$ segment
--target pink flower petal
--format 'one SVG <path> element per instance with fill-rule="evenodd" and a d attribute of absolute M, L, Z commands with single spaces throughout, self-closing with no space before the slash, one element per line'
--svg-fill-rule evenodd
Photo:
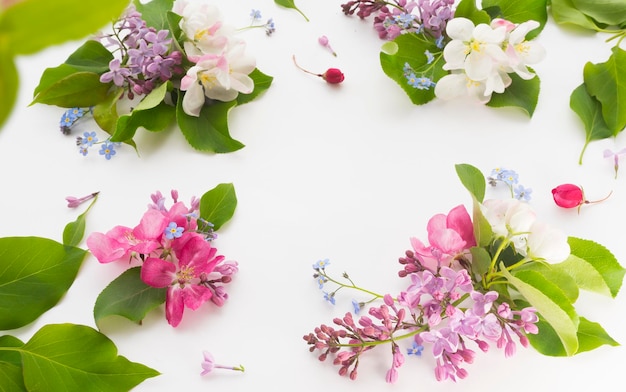
<path fill-rule="evenodd" d="M 153 287 L 161 288 L 171 285 L 175 278 L 176 266 L 171 262 L 158 258 L 150 257 L 145 260 L 141 269 L 141 279 L 147 284 Z"/>

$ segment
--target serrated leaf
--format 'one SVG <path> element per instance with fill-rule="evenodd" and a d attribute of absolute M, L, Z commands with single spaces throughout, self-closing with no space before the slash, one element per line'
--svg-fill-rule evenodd
<path fill-rule="evenodd" d="M 420 89 L 412 86 L 408 81 L 405 72 L 405 64 L 409 65 L 417 77 L 428 77 L 431 81 L 435 82 L 449 73 L 443 70 L 444 59 L 441 53 L 441 49 L 437 48 L 434 42 L 426 41 L 423 37 L 416 34 L 402 34 L 392 41 L 397 46 L 397 50 L 392 54 L 387 51 L 381 51 L 379 55 L 381 66 L 385 74 L 396 82 L 405 92 L 414 104 L 418 105 L 427 103 L 435 98 L 434 88 Z M 429 65 L 426 50 L 434 55 L 434 61 Z M 420 73 L 423 69 L 426 73 L 423 75 Z"/>
<path fill-rule="evenodd" d="M 86 216 L 88 212 L 91 208 L 95 202 L 97 198 L 97 193 L 96 193 L 93 200 L 85 211 L 78 216 L 76 220 L 69 223 L 65 226 L 63 233 L 63 244 L 70 246 L 77 246 L 81 242 L 83 237 L 86 224 Z"/>
<path fill-rule="evenodd" d="M 582 164 L 583 156 L 586 149 L 590 141 L 604 139 L 613 136 L 613 132 L 608 127 L 602 115 L 602 107 L 599 101 L 589 94 L 584 83 L 574 90 L 570 97 L 570 107 L 580 118 L 584 125 L 586 137 L 584 145 L 579 158 L 579 164 Z"/>
<path fill-rule="evenodd" d="M 521 271 L 533 271 L 538 273 L 550 281 L 558 287 L 572 304 L 575 303 L 579 295 L 579 286 L 577 281 L 568 273 L 555 265 L 544 263 L 528 263 L 513 271 L 514 276 Z"/>
<path fill-rule="evenodd" d="M 9 117 L 15 104 L 17 98 L 19 82 L 19 77 L 13 56 L 9 49 L 7 40 L 5 40 L 0 33 L 0 100 L 2 103 L 0 106 L 0 131 L 3 125 Z"/>
<path fill-rule="evenodd" d="M 572 0 L 573 5 L 581 12 L 599 22 L 602 23 L 615 26 L 623 23 L 626 19 L 626 2 L 623 0 Z"/>
<path fill-rule="evenodd" d="M 251 101 L 258 97 L 261 93 L 268 89 L 271 85 L 274 78 L 256 69 L 248 75 L 254 82 L 254 87 L 253 91 L 249 94 L 239 94 L 236 100 L 238 105 L 242 105 Z"/>
<path fill-rule="evenodd" d="M 587 63 L 584 68 L 584 82 L 590 95 L 596 98 L 601 103 L 603 118 L 609 128 L 615 136 L 623 130 L 626 125 L 626 71 L 626 51 L 622 50 L 618 45 L 612 48 L 612 54 L 606 62 L 597 64 Z"/>
<path fill-rule="evenodd" d="M 585 14 L 575 7 L 572 0 L 551 0 L 550 10 L 555 22 L 559 24 L 570 24 L 596 31 L 600 30 L 600 28 L 591 17 Z"/>
<path fill-rule="evenodd" d="M 568 356 L 574 355 L 578 349 L 578 343 L 577 332 L 579 320 L 578 316 L 572 304 L 558 286 L 535 271 L 519 271 L 514 276 L 501 265 L 499 270 L 507 280 L 522 296 L 531 306 L 535 308 L 545 321 L 550 324 L 558 336 Z"/>
<path fill-rule="evenodd" d="M 141 279 L 140 275 L 141 267 L 134 267 L 127 270 L 114 280 L 99 294 L 94 307 L 94 316 L 95 322 L 99 325 L 100 321 L 105 318 L 111 316 L 120 316 L 139 324 L 148 312 L 166 301 L 166 288 L 154 288 L 144 283 Z"/>
<path fill-rule="evenodd" d="M 454 17 L 462 17 L 466 18 L 470 20 L 476 25 L 483 23 L 488 24 L 491 22 L 491 18 L 488 13 L 484 11 L 477 8 L 475 0 L 461 0 L 457 6 L 454 13 Z"/>
<path fill-rule="evenodd" d="M 579 348 L 577 353 L 579 353 L 593 350 L 603 345 L 618 346 L 621 345 L 610 336 L 599 323 L 592 322 L 581 316 L 578 330 Z"/>
<path fill-rule="evenodd" d="M 87 252 L 82 249 L 63 245 L 50 239 L 35 237 L 6 237 L 0 239 L 0 330 L 7 330 L 21 327 L 28 324 L 36 319 L 42 314 L 57 304 L 72 284 Z"/>
<path fill-rule="evenodd" d="M 564 261 L 553 266 L 568 273 L 577 283 L 580 288 L 590 291 L 614 297 L 617 295 L 621 287 L 626 270 L 620 265 L 613 254 L 603 246 L 592 241 L 573 237 L 569 237 L 568 241 L 571 251 L 571 255 Z"/>
<path fill-rule="evenodd" d="M 485 177 L 479 169 L 469 164 L 456 164 L 455 167 L 456 172 L 463 185 L 478 202 L 482 203 L 485 194 L 486 186 Z"/>
<path fill-rule="evenodd" d="M 176 114 L 177 123 L 181 131 L 190 145 L 197 150 L 219 153 L 226 153 L 236 151 L 244 147 L 242 143 L 232 138 L 229 132 L 227 119 L 229 110 L 236 105 L 236 101 L 224 102 L 216 101 L 207 106 L 203 107 L 198 117 L 187 115 L 182 108 L 183 97 L 181 95 L 178 100 Z"/>
<path fill-rule="evenodd" d="M 112 84 L 100 82 L 100 77 L 96 72 L 73 72 L 65 77 L 50 85 L 45 89 L 39 91 L 31 104 L 40 103 L 59 106 L 67 108 L 78 107 L 86 107 L 93 106 L 105 100 Z"/>
<path fill-rule="evenodd" d="M 274 0 L 275 3 L 281 6 L 295 10 L 303 16 L 307 22 L 309 21 L 308 17 L 295 5 L 295 1 L 293 0 Z"/>
<path fill-rule="evenodd" d="M 496 93 L 492 94 L 491 99 L 486 105 L 492 107 L 517 107 L 521 109 L 531 118 L 537 105 L 540 88 L 540 78 L 536 75 L 531 79 L 527 80 L 523 79 L 516 74 L 512 73 L 508 75 L 512 78 L 512 83 L 505 89 L 503 93 Z"/>
<path fill-rule="evenodd" d="M 19 351 L 22 357 L 24 382 L 28 390 L 47 391 L 53 392 L 60 391 L 128 391 L 148 378 L 158 376 L 158 372 L 144 365 L 132 362 L 118 354 L 115 344 L 104 335 L 90 327 L 70 324 L 53 324 L 42 327 Z"/>
<path fill-rule="evenodd" d="M 220 184 L 211 190 L 207 191 L 200 199 L 200 217 L 213 224 L 214 230 L 217 230 L 233 216 L 236 208 L 237 202 L 236 194 L 233 184 L 229 183 L 223 183 L 225 184 Z"/>
<path fill-rule="evenodd" d="M 148 27 L 153 27 L 157 30 L 163 30 L 169 28 L 167 17 L 168 12 L 172 10 L 173 6 L 174 0 L 152 0 L 148 2 L 142 2 L 138 0 L 132 0 L 138 12 L 140 12 L 143 20 L 145 20 Z"/>
<path fill-rule="evenodd" d="M 74 0 L 30 0 L 16 2 L 3 11 L 2 18 L 0 18 L 0 30 L 8 37 L 13 53 L 22 55 L 34 53 L 52 45 L 59 44 L 68 40 L 79 39 L 95 32 L 106 24 L 111 22 L 119 16 L 128 4 L 128 0 L 112 0 L 106 1 L 90 0 L 86 1 Z M 45 32 L 39 34 L 34 32 Z"/>
<path fill-rule="evenodd" d="M 536 37 L 542 30 L 547 20 L 547 9 L 546 0 L 529 0 L 521 1 L 499 0 L 482 0 L 482 8 L 494 7 L 498 7 L 500 12 L 499 17 L 510 21 L 514 23 L 522 23 L 531 20 L 537 21 L 540 25 L 538 28 L 531 31 L 526 35 L 526 40 L 530 40 Z"/>

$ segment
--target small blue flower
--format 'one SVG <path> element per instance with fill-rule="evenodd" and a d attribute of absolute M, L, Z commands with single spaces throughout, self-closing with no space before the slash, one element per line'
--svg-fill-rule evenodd
<path fill-rule="evenodd" d="M 509 185 L 513 185 L 518 183 L 518 175 L 515 171 L 511 170 L 504 170 L 499 173 L 498 178 L 499 179 L 505 183 Z"/>
<path fill-rule="evenodd" d="M 81 145 L 86 145 L 87 147 L 91 147 L 95 143 L 99 140 L 98 139 L 96 135 L 96 132 L 84 132 L 83 137 L 80 139 Z"/>
<path fill-rule="evenodd" d="M 413 22 L 415 18 L 415 15 L 408 13 L 403 13 L 399 15 L 394 16 L 394 23 L 404 29 L 407 29 L 411 27 Z"/>
<path fill-rule="evenodd" d="M 261 12 L 260 10 L 252 9 L 250 15 L 250 17 L 254 20 L 258 20 L 262 18 Z"/>
<path fill-rule="evenodd" d="M 59 124 L 60 124 L 61 127 L 70 127 L 75 123 L 78 118 L 78 117 L 74 115 L 72 109 L 68 109 L 70 110 L 65 111 L 62 116 Z"/>
<path fill-rule="evenodd" d="M 86 146 L 80 146 L 79 151 L 83 156 L 86 156 L 88 153 L 88 147 Z"/>
<path fill-rule="evenodd" d="M 417 85 L 412 86 L 418 89 L 423 90 L 427 90 L 436 85 L 430 78 L 424 77 L 423 76 L 417 79 Z"/>
<path fill-rule="evenodd" d="M 266 35 L 270 36 L 271 34 L 275 32 L 276 29 L 275 24 L 272 17 L 270 20 L 269 18 L 264 26 L 265 28 Z"/>
<path fill-rule="evenodd" d="M 325 300 L 329 302 L 333 305 L 335 305 L 335 302 L 334 293 L 323 292 L 324 298 Z"/>
<path fill-rule="evenodd" d="M 352 302 L 353 310 L 354 314 L 358 314 L 360 312 L 361 308 L 361 303 L 353 299 Z"/>
<path fill-rule="evenodd" d="M 71 108 L 70 110 L 75 117 L 78 118 L 82 117 L 85 113 L 83 108 L 75 107 L 76 108 Z"/>
<path fill-rule="evenodd" d="M 164 234 L 166 238 L 170 240 L 175 238 L 179 238 L 182 236 L 184 229 L 183 227 L 178 227 L 176 223 L 174 222 L 170 222 L 166 228 L 164 230 Z"/>
<path fill-rule="evenodd" d="M 322 289 L 324 285 L 327 281 L 328 280 L 324 277 L 320 275 L 316 277 L 317 284 L 318 282 L 319 289 Z"/>
<path fill-rule="evenodd" d="M 427 58 L 427 64 L 431 64 L 434 60 L 434 55 L 428 50 L 427 49 L 424 53 Z"/>
<path fill-rule="evenodd" d="M 100 151 L 99 152 L 100 155 L 104 155 L 104 157 L 108 160 L 110 160 L 112 156 L 116 154 L 115 148 L 113 143 L 106 141 L 102 146 Z"/>
<path fill-rule="evenodd" d="M 444 45 L 443 44 L 444 37 L 442 34 L 440 37 L 436 39 L 435 43 L 436 45 L 439 49 L 443 49 Z"/>
<path fill-rule="evenodd" d="M 405 77 L 409 74 L 413 73 L 413 69 L 412 68 L 408 62 L 405 62 L 404 66 L 403 67 L 403 73 L 405 76 Z"/>
<path fill-rule="evenodd" d="M 529 201 L 531 198 L 532 189 L 530 188 L 526 188 L 522 185 L 518 185 L 514 190 L 514 197 L 519 200 Z"/>
<path fill-rule="evenodd" d="M 414 341 L 413 340 L 412 346 L 407 349 L 407 354 L 410 355 L 421 356 L 421 354 L 424 348 L 424 346 L 418 344 Z"/>
<path fill-rule="evenodd" d="M 326 266 L 330 264 L 329 259 L 322 259 L 324 260 L 319 260 L 313 265 L 313 269 L 317 270 L 321 270 L 325 269 Z"/>

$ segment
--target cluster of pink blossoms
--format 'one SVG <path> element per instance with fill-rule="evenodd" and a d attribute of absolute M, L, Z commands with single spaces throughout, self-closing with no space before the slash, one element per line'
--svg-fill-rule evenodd
<path fill-rule="evenodd" d="M 211 223 L 199 218 L 199 199 L 192 198 L 189 208 L 178 199 L 178 192 L 172 191 L 173 204 L 169 209 L 165 205 L 165 199 L 161 193 L 157 192 L 151 196 L 153 202 L 135 227 L 116 226 L 105 234 L 96 232 L 87 237 L 87 244 L 90 251 L 102 264 L 115 261 L 136 262 L 141 263 L 141 278 L 144 283 L 155 288 L 167 288 L 166 303 L 166 317 L 169 324 L 175 327 L 181 322 L 185 307 L 195 310 L 208 300 L 221 307 L 229 297 L 224 287 L 238 270 L 238 264 L 233 261 L 226 261 L 223 255 L 217 255 L 217 249 L 211 245 L 216 236 Z"/>
<path fill-rule="evenodd" d="M 320 360 L 324 362 L 330 354 L 334 355 L 333 363 L 340 367 L 339 374 L 356 379 L 360 355 L 383 343 L 390 343 L 392 350 L 392 361 L 385 380 L 392 383 L 398 379 L 398 369 L 406 360 L 397 342 L 402 339 L 411 339 L 412 345 L 407 351 L 408 355 L 420 355 L 426 344 L 431 346 L 432 354 L 436 360 L 435 375 L 437 381 L 463 379 L 468 375 L 463 365 L 472 363 L 476 353 L 467 345 L 471 341 L 482 351 L 487 352 L 491 341 L 498 348 L 504 348 L 505 356 L 512 356 L 516 350 L 516 338 L 525 348 L 529 343 L 526 334 L 536 334 L 538 317 L 532 307 L 512 311 L 508 303 L 500 299 L 498 292 L 486 289 L 472 279 L 470 248 L 476 246 L 471 219 L 464 206 L 457 206 L 448 215 L 438 214 L 431 218 L 427 227 L 429 244 L 424 244 L 416 238 L 412 239 L 413 250 L 408 251 L 399 261 L 405 267 L 399 273 L 400 277 L 409 277 L 412 283 L 395 298 L 388 294 L 383 296 L 384 304 L 369 308 L 368 315 L 363 315 L 355 322 L 351 313 L 347 313 L 343 318 L 335 318 L 333 322 L 339 329 L 323 324 L 303 338 L 310 346 L 310 351 L 321 350 Z M 325 273 L 326 262 L 315 266 L 317 283 L 336 282 Z M 344 287 L 358 288 L 353 284 Z"/>

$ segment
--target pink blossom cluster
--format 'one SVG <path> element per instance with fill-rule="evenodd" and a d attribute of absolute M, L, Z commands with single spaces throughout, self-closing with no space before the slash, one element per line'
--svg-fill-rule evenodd
<path fill-rule="evenodd" d="M 106 233 L 93 232 L 87 239 L 87 245 L 91 253 L 102 263 L 121 261 L 128 263 L 139 263 L 141 267 L 141 278 L 144 283 L 155 288 L 167 288 L 166 303 L 166 317 L 169 324 L 175 327 L 181 322 L 184 308 L 197 309 L 205 302 L 211 300 L 216 306 L 222 306 L 228 298 L 224 285 L 230 282 L 234 274 L 238 272 L 238 264 L 233 261 L 226 261 L 223 255 L 217 255 L 217 249 L 211 244 L 216 235 L 210 223 L 199 217 L 199 199 L 192 198 L 189 208 L 178 199 L 178 191 L 172 191 L 173 206 L 167 208 L 162 194 L 157 192 L 151 196 L 153 201 L 136 227 L 116 226 Z"/>

